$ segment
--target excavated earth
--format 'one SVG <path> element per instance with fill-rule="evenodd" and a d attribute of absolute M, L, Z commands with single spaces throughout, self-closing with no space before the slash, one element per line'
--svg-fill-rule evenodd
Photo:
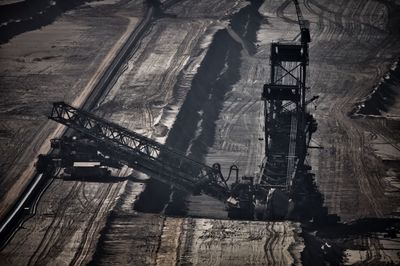
<path fill-rule="evenodd" d="M 57 126 L 46 118 L 49 112 L 51 102 L 63 100 L 79 107 L 92 89 L 102 73 L 143 16 L 144 12 L 144 4 L 140 1 L 133 1 L 123 4 L 116 1 L 106 1 L 81 6 L 75 10 L 66 13 L 50 25 L 31 31 L 19 35 L 0 47 L 0 73 L 1 77 L 0 88 L 0 143 L 1 153 L 5 155 L 0 157 L 0 217 L 3 217 L 13 203 L 30 181 L 34 171 L 33 163 L 38 154 L 49 152 L 49 137 L 54 137 L 59 133 L 54 133 Z"/>
<path fill-rule="evenodd" d="M 348 1 L 306 0 L 300 2 L 304 17 L 310 21 L 311 36 L 308 84 L 310 96 L 319 94 L 319 99 L 308 107 L 319 123 L 307 160 L 313 170 L 302 179 L 295 196 L 300 202 L 292 219 L 284 221 L 228 221 L 224 204 L 205 196 L 186 195 L 152 179 L 142 182 L 134 181 L 143 175 L 125 167 L 112 174 L 129 177 L 126 181 L 96 182 L 68 179 L 61 173 L 54 178 L 38 202 L 35 214 L 24 222 L 8 244 L 0 253 L 0 263 L 5 265 L 40 264 L 89 264 L 170 265 L 183 264 L 212 265 L 253 265 L 398 264 L 400 260 L 399 132 L 400 128 L 399 71 L 395 63 L 400 55 L 400 1 L 352 0 Z M 269 46 L 272 41 L 299 40 L 296 11 L 291 1 L 182 0 L 178 1 L 148 1 L 156 7 L 149 25 L 111 85 L 107 87 L 91 112 L 173 147 L 198 160 L 209 164 L 220 163 L 225 174 L 231 164 L 238 164 L 241 175 L 255 176 L 263 157 L 264 143 L 263 103 L 260 99 L 262 86 L 269 80 Z M 82 106 L 99 77 L 128 36 L 145 16 L 147 4 L 141 1 L 106 1 L 83 4 L 57 17 L 54 22 L 35 30 L 19 34 L 0 46 L 0 147 L 6 156 L 1 157 L 1 212 L 2 216 L 23 191 L 33 173 L 32 166 L 37 154 L 47 152 L 49 138 L 61 133 L 63 129 L 44 117 L 50 109 L 50 102 L 64 100 L 75 106 Z"/>

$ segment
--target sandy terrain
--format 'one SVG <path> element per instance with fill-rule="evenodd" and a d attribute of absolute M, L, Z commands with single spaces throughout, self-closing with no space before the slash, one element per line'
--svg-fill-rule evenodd
<path fill-rule="evenodd" d="M 390 145 L 396 145 L 399 141 L 394 139 L 399 133 L 384 134 L 390 126 L 382 127 L 378 121 L 371 121 L 363 119 L 352 119 L 349 115 L 356 101 L 368 94 L 389 69 L 390 65 L 397 59 L 400 52 L 398 44 L 399 36 L 395 29 L 398 24 L 398 17 L 399 7 L 389 3 L 372 1 L 365 3 L 358 1 L 350 1 L 344 5 L 337 5 L 322 1 L 318 4 L 311 1 L 306 3 L 308 15 L 315 24 L 312 33 L 314 41 L 312 45 L 310 84 L 314 92 L 320 95 L 315 115 L 320 126 L 315 138 L 315 143 L 319 143 L 325 149 L 311 151 L 311 159 L 321 193 L 325 196 L 325 203 L 331 213 L 337 213 L 343 221 L 366 217 L 391 217 L 396 214 L 400 198 L 400 193 L 387 194 L 383 180 L 386 168 L 385 164 L 375 152 L 370 138 L 364 135 L 370 131 L 378 135 L 386 135 L 386 139 Z M 400 159 L 398 155 L 395 161 Z"/>
<path fill-rule="evenodd" d="M 176 12 L 180 16 L 176 19 L 166 17 L 159 19 L 141 41 L 141 43 L 121 72 L 114 85 L 101 100 L 94 111 L 99 115 L 163 142 L 181 107 L 202 62 L 208 53 L 208 64 L 212 63 L 208 49 L 210 45 L 215 45 L 219 42 L 212 42 L 213 35 L 219 32 L 218 41 L 232 38 L 226 30 L 218 31 L 226 26 L 227 22 L 220 19 L 244 6 L 244 3 L 237 2 L 217 4 L 212 1 L 200 3 L 195 6 L 183 0 L 182 4 L 177 4 L 167 11 L 168 15 Z M 126 187 L 124 196 L 132 200 L 125 203 L 131 209 L 134 201 L 141 191 L 140 184 L 128 182 L 112 184 L 96 183 L 88 185 L 83 182 L 69 181 L 56 179 L 47 190 L 36 215 L 25 223 L 24 227 L 29 228 L 27 232 L 20 230 L 4 251 L 6 261 L 13 262 L 31 261 L 37 263 L 47 262 L 52 263 L 61 261 L 71 263 L 89 262 L 90 254 L 95 251 L 89 247 L 97 242 L 100 231 L 113 204 L 104 205 L 104 201 L 115 202 L 120 186 Z M 114 210 L 117 218 L 109 217 L 109 223 L 115 220 L 115 224 L 108 225 L 102 235 L 99 248 L 115 228 L 124 228 L 130 232 L 142 232 L 146 238 L 152 240 L 151 233 L 155 230 L 146 215 L 138 215 L 138 220 L 118 220 L 119 214 L 118 208 Z M 121 234 L 112 240 L 111 245 L 107 244 L 110 251 L 102 255 L 118 256 L 118 252 L 112 253 L 113 250 L 124 250 L 129 243 Z M 82 219 L 75 212 L 84 214 L 87 210 L 80 209 L 79 205 L 85 209 L 87 200 L 92 202 L 93 210 Z M 25 249 L 15 248 L 25 241 L 27 235 L 33 248 Z M 287 248 L 296 241 L 292 236 L 287 239 Z M 198 78 L 204 87 L 207 83 L 206 76 Z M 108 261 L 109 257 L 101 258 L 94 256 L 94 260 Z M 285 224 L 282 230 L 291 230 L 291 225 L 287 223 L 288 229 Z M 190 120 L 190 116 L 180 118 L 180 121 Z M 265 224 L 256 224 L 255 227 L 265 228 Z M 285 260 L 293 260 L 288 253 L 280 256 L 289 256 Z M 235 53 L 238 46 L 235 42 L 232 48 Z M 135 245 L 143 245 L 143 237 Z M 91 200 L 85 191 L 90 188 Z M 60 250 L 62 243 L 70 243 Z M 53 195 L 58 195 L 52 201 L 48 200 Z M 82 202 L 75 208 L 75 201 Z M 46 230 L 37 231 L 38 226 Z M 210 53 L 217 53 L 214 47 Z M 53 204 L 60 201 L 64 204 Z M 190 10 L 198 10 L 195 14 Z M 64 209 L 70 205 L 72 209 Z M 223 69 L 223 59 L 220 63 Z M 185 146 L 177 147 L 183 150 Z M 211 74 L 217 76 L 219 72 Z M 156 218 L 153 223 L 158 224 Z M 52 243 L 61 243 L 53 246 Z M 237 56 L 232 58 L 237 61 Z M 128 259 L 122 256 L 122 260 Z M 203 76 L 205 71 L 201 70 Z"/>
<path fill-rule="evenodd" d="M 140 183 L 129 181 L 111 183 L 72 181 L 56 178 L 38 205 L 37 214 L 25 223 L 0 255 L 0 260 L 10 264 L 87 264 L 174 265 L 179 264 L 216 265 L 270 264 L 287 265 L 328 260 L 337 262 L 377 264 L 383 262 L 399 262 L 398 227 L 391 234 L 383 233 L 397 222 L 383 220 L 359 221 L 353 225 L 341 225 L 313 230 L 291 221 L 273 222 L 259 222 L 216 220 L 211 218 L 227 218 L 222 204 L 206 197 L 186 197 L 157 182 Z M 220 162 L 225 170 L 233 163 L 239 164 L 241 175 L 255 175 L 263 155 L 263 122 L 261 90 L 269 75 L 269 45 L 272 40 L 292 40 L 298 37 L 295 10 L 289 1 L 266 0 L 260 9 L 262 18 L 255 11 L 258 2 L 246 7 L 245 1 L 204 1 L 170 1 L 173 5 L 154 21 L 121 71 L 115 83 L 92 111 L 105 118 L 172 146 L 197 159 L 209 163 Z M 350 115 L 356 104 L 369 94 L 400 53 L 398 32 L 394 30 L 398 22 L 399 7 L 388 2 L 355 0 L 345 1 L 304 1 L 302 6 L 305 17 L 311 21 L 310 73 L 309 77 L 310 95 L 319 94 L 317 109 L 310 105 L 320 125 L 312 143 L 325 148 L 310 150 L 309 160 L 326 207 L 344 222 L 365 217 L 386 218 L 396 216 L 400 196 L 396 187 L 398 158 L 395 122 L 384 117 L 397 117 L 397 104 L 392 104 L 380 119 L 356 118 Z M 73 102 L 72 91 L 66 97 L 61 90 L 45 101 L 62 100 Z M 8 119 L 14 110 L 33 110 L 4 104 L 0 106 Z M 172 218 L 163 214 L 189 215 L 193 218 Z M 141 210 L 156 212 L 144 214 L 134 210 L 139 201 Z M 82 80 L 79 87 L 85 87 L 90 76 L 87 72 L 86 83 Z M 15 40 L 26 35 L 31 38 L 35 32 L 19 35 Z M 43 106 L 38 112 L 45 112 L 47 107 Z M 10 86 L 8 94 L 14 93 Z"/>
<path fill-rule="evenodd" d="M 110 60 L 116 53 L 131 32 L 142 15 L 142 3 L 129 2 L 124 9 L 117 8 L 118 3 L 107 1 L 102 4 L 98 3 L 92 7 L 88 5 L 67 13 L 52 24 L 41 29 L 21 34 L 0 47 L 0 55 L 1 59 L 0 70 L 1 81 L 0 86 L 0 128 L 0 142 L 1 152 L 8 155 L 0 157 L 0 174 L 1 178 L 0 201 L 0 218 L 29 182 L 34 170 L 33 165 L 34 158 L 41 153 L 46 153 L 49 149 L 48 136 L 56 137 L 55 124 L 48 121 L 46 117 L 50 109 L 50 102 L 64 100 L 79 106 L 91 90 Z M 56 131 L 62 131 L 59 126 Z"/>

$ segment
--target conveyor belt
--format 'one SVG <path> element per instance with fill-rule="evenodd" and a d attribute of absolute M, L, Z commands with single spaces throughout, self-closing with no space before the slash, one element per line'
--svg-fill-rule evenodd
<path fill-rule="evenodd" d="M 297 138 L 298 123 L 297 114 L 294 112 L 292 112 L 291 117 L 291 125 L 289 138 L 290 138 L 289 142 L 289 146 L 287 159 L 286 184 L 287 189 L 289 189 L 291 185 L 292 179 L 296 170 L 296 164 L 297 158 L 296 154 Z"/>
<path fill-rule="evenodd" d="M 223 178 L 218 165 L 210 167 L 187 157 L 184 155 L 153 140 L 89 113 L 71 106 L 63 102 L 58 102 L 53 104 L 53 108 L 49 118 L 62 124 L 74 129 L 95 140 L 100 144 L 98 149 L 104 149 L 115 158 L 124 162 L 131 167 L 147 174 L 153 178 L 191 193 L 196 192 L 200 190 L 209 195 L 225 201 L 229 196 L 229 190 Z"/>

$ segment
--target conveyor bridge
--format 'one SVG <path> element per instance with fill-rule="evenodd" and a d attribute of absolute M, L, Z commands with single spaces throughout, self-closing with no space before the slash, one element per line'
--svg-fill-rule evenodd
<path fill-rule="evenodd" d="M 85 111 L 73 107 L 63 102 L 55 102 L 53 106 L 51 114 L 49 118 L 73 129 L 97 141 L 99 149 L 106 150 L 107 153 L 114 156 L 129 166 L 165 183 L 170 184 L 182 190 L 194 193 L 201 191 L 209 195 L 225 201 L 229 196 L 229 189 L 221 173 L 219 165 L 215 164 L 211 167 L 191 159 L 179 152 L 146 137 L 103 119 Z"/>

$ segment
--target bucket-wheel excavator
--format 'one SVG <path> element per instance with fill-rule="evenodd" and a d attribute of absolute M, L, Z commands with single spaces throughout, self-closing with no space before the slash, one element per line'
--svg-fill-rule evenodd
<path fill-rule="evenodd" d="M 61 150 L 60 155 L 63 166 L 72 166 L 79 156 L 79 147 L 87 152 L 92 150 L 92 156 L 97 156 L 96 160 L 107 166 L 115 166 L 126 165 L 160 181 L 194 194 L 204 193 L 225 202 L 231 217 L 249 219 L 276 219 L 285 218 L 290 208 L 290 195 L 293 182 L 298 174 L 305 168 L 304 161 L 311 135 L 316 129 L 316 122 L 306 111 L 306 105 L 317 97 L 306 100 L 306 68 L 308 64 L 308 44 L 311 40 L 307 23 L 303 18 L 298 1 L 294 0 L 300 29 L 300 42 L 292 43 L 272 43 L 270 59 L 271 64 L 270 83 L 264 85 L 262 93 L 265 109 L 265 154 L 260 173 L 254 177 L 239 177 L 239 169 L 234 164 L 230 169 L 228 177 L 224 179 L 219 164 L 215 164 L 211 167 L 196 161 L 175 150 L 146 137 L 103 119 L 85 111 L 61 102 L 54 103 L 49 118 L 79 132 L 81 137 L 76 138 L 68 137 L 53 141 L 52 147 Z M 231 176 L 235 176 L 233 182 L 226 182 Z"/>

